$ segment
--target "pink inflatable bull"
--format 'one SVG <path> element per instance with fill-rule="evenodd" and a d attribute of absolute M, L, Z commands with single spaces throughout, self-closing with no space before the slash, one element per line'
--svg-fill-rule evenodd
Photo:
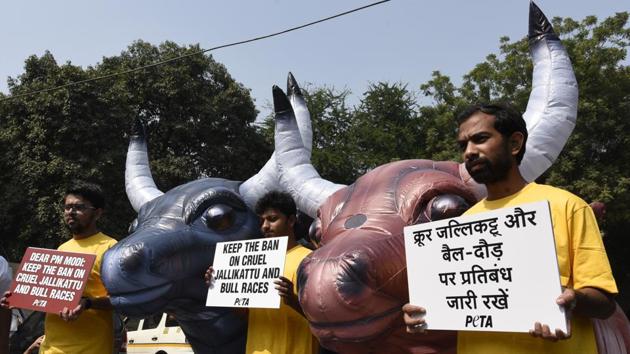
<path fill-rule="evenodd" d="M 408 302 L 408 292 L 403 232 L 405 226 L 459 215 L 485 195 L 485 188 L 473 182 L 461 163 L 424 160 L 398 161 L 378 167 L 362 176 L 351 186 L 338 185 L 322 179 L 310 163 L 310 152 L 304 147 L 290 102 L 281 90 L 274 87 L 274 102 L 276 117 L 276 158 L 281 186 L 292 193 L 300 210 L 316 218 L 315 238 L 321 246 L 302 262 L 299 273 L 300 302 L 314 334 L 323 346 L 340 353 L 455 353 L 456 332 L 430 331 L 425 335 L 406 334 L 402 319 L 401 306 Z M 532 3 L 530 7 L 530 47 L 534 65 L 532 91 L 524 117 L 530 134 L 520 172 L 530 181 L 541 175 L 556 159 L 574 127 L 577 113 L 577 84 L 568 55 L 542 12 Z M 608 320 L 595 322 L 600 353 L 624 353 L 629 351 L 628 320 L 619 311 Z"/>

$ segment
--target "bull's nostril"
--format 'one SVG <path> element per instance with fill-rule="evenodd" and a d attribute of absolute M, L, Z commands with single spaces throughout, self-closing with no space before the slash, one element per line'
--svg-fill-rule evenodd
<path fill-rule="evenodd" d="M 339 265 L 340 268 L 337 275 L 337 286 L 341 294 L 345 296 L 351 296 L 356 295 L 363 291 L 368 284 L 368 263 L 357 255 L 347 255 Z"/>
<path fill-rule="evenodd" d="M 135 271 L 142 263 L 144 258 L 144 246 L 143 242 L 138 244 L 134 244 L 124 248 L 121 252 L 121 267 L 123 271 L 131 272 Z"/>

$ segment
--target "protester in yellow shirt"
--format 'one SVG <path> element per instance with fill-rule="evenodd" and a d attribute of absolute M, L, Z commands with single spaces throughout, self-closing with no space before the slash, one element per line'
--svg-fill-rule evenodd
<path fill-rule="evenodd" d="M 40 354 L 55 354 L 72 353 L 93 354 L 111 353 L 113 349 L 113 320 L 112 307 L 109 297 L 100 277 L 100 270 L 103 254 L 116 243 L 116 240 L 98 231 L 96 223 L 103 213 L 105 201 L 101 188 L 93 184 L 83 183 L 78 183 L 67 190 L 62 205 L 64 221 L 72 234 L 72 239 L 59 246 L 58 250 L 65 251 L 93 254 L 97 256 L 90 274 L 82 297 L 78 306 L 72 309 L 65 308 L 58 314 L 47 314 L 45 321 L 45 336 L 40 348 Z M 12 293 L 6 292 L 1 302 L 3 306 L 7 306 L 6 299 Z"/>
<path fill-rule="evenodd" d="M 287 251 L 283 276 L 276 281 L 276 288 L 283 300 L 279 309 L 254 308 L 242 310 L 248 310 L 248 329 L 246 349 L 246 354 L 311 354 L 317 352 L 318 346 L 316 339 L 312 336 L 308 322 L 304 317 L 297 295 L 297 270 L 301 262 L 311 251 L 298 243 L 295 236 L 294 227 L 296 220 L 296 207 L 292 198 L 288 193 L 273 191 L 263 196 L 256 204 L 255 211 L 261 219 L 261 231 L 265 237 L 273 237 L 288 236 Z M 212 281 L 213 268 L 210 266 L 205 276 L 208 283 Z"/>
<path fill-rule="evenodd" d="M 568 192 L 554 187 L 526 182 L 519 171 L 518 166 L 524 154 L 527 137 L 526 125 L 521 115 L 505 105 L 475 105 L 470 107 L 459 116 L 458 143 L 462 150 L 466 169 L 476 182 L 484 184 L 488 193 L 487 197 L 468 210 L 467 215 L 546 199 L 550 204 L 561 283 L 565 289 L 556 302 L 565 308 L 571 321 L 570 334 L 541 323 L 534 323 L 529 334 L 467 331 L 459 331 L 458 336 L 458 353 L 597 353 L 596 345 L 591 318 L 607 319 L 614 311 L 616 306 L 612 296 L 618 292 L 593 212 L 583 200 Z M 426 310 L 421 307 L 408 304 L 403 307 L 408 333 L 424 332 Z"/>

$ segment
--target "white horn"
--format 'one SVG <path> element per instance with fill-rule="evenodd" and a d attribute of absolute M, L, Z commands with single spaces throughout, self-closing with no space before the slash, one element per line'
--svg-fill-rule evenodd
<path fill-rule="evenodd" d="M 155 184 L 150 170 L 145 128 L 141 121 L 137 119 L 134 124 L 134 128 L 131 136 L 126 159 L 125 180 L 125 187 L 128 198 L 134 210 L 138 212 L 144 204 L 164 194 L 159 190 Z"/>
<path fill-rule="evenodd" d="M 578 98 L 578 86 L 568 54 L 544 14 L 535 4 L 531 1 L 529 18 L 530 26 L 529 30 L 530 50 L 534 66 L 532 84 L 532 89 L 526 111 L 523 116 L 527 124 L 529 135 L 523 160 L 520 166 L 521 175 L 528 181 L 533 181 L 549 168 L 557 158 L 568 139 L 576 123 Z"/>
<path fill-rule="evenodd" d="M 276 153 L 274 152 L 270 158 L 257 174 L 248 179 L 240 185 L 239 191 L 245 202 L 252 210 L 257 201 L 265 194 L 273 190 L 280 190 L 282 188 L 278 181 L 278 170 L 276 160 Z M 312 145 L 312 131 L 310 114 L 300 88 L 291 72 L 287 79 L 287 90 L 290 102 L 295 112 L 300 135 L 310 160 Z"/>
<path fill-rule="evenodd" d="M 310 152 L 305 147 L 300 136 L 298 126 L 293 109 L 289 100 L 279 87 L 273 86 L 274 107 L 276 123 L 275 130 L 275 142 L 276 160 L 278 167 L 281 185 L 293 196 L 299 209 L 315 219 L 319 207 L 328 197 L 338 190 L 346 186 L 335 184 L 329 181 L 322 179 L 310 162 Z"/>

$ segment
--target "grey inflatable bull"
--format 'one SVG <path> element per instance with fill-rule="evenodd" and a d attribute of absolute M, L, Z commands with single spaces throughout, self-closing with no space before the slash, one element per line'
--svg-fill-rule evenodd
<path fill-rule="evenodd" d="M 101 271 L 103 280 L 116 310 L 127 315 L 140 317 L 164 311 L 174 314 L 196 353 L 243 353 L 245 346 L 246 322 L 227 308 L 210 308 L 205 306 L 207 288 L 203 280 L 203 273 L 212 263 L 217 242 L 260 237 L 258 217 L 251 211 L 255 201 L 267 191 L 278 188 L 275 155 L 273 155 L 259 173 L 242 183 L 219 178 L 205 178 L 187 183 L 164 193 L 155 186 L 149 167 L 146 134 L 143 124 L 137 122 L 133 130 L 127 156 L 125 177 L 127 195 L 138 216 L 129 229 L 130 235 L 122 240 L 105 254 Z M 288 88 L 293 108 L 297 113 L 301 125 L 302 137 L 309 147 L 306 153 L 310 156 L 311 135 L 310 118 L 300 91 L 293 76 L 289 73 Z"/>

